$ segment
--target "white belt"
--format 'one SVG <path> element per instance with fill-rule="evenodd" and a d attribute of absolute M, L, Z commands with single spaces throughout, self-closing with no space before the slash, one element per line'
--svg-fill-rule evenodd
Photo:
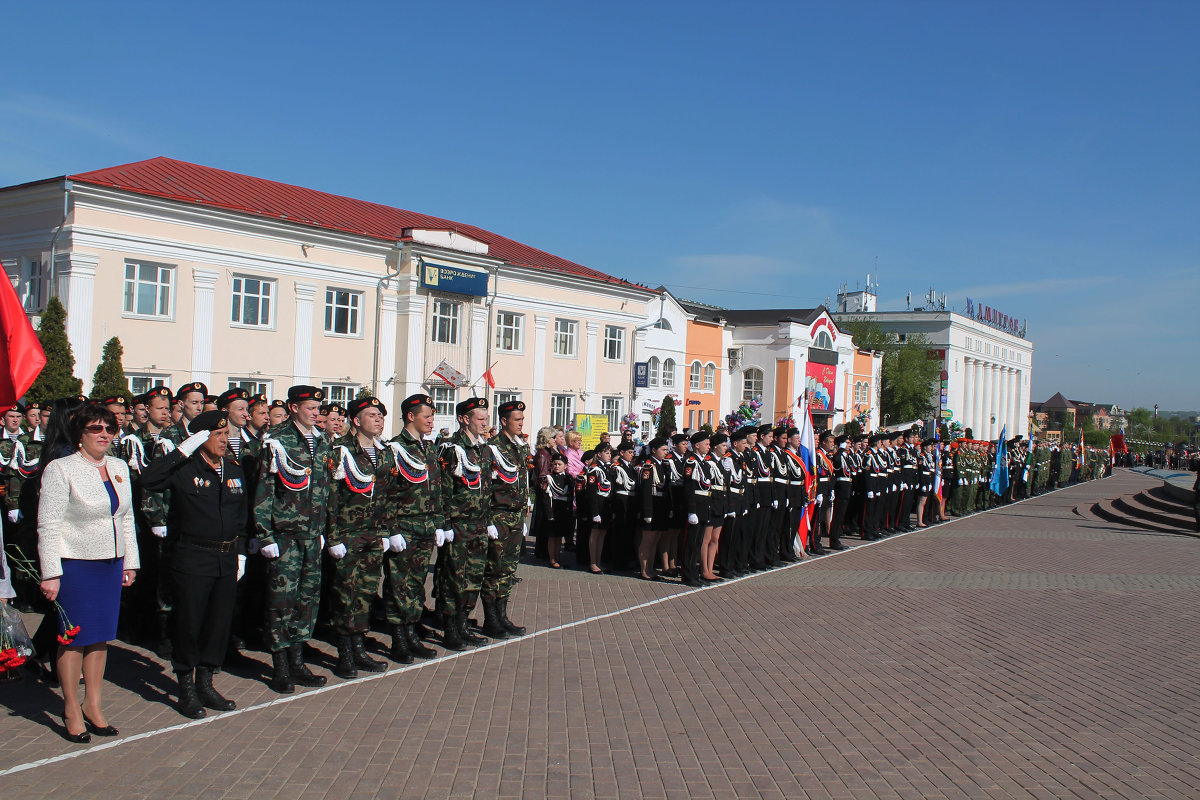
<path fill-rule="evenodd" d="M 711 495 L 709 490 L 702 490 L 696 489 L 698 490 L 694 490 L 694 493 L 699 496 L 707 496 Z"/>
<path fill-rule="evenodd" d="M 743 490 L 739 488 L 730 488 L 729 491 L 736 494 L 742 494 Z"/>
<path fill-rule="evenodd" d="M 777 483 L 784 484 L 786 485 L 788 482 L 788 480 L 784 478 L 774 478 L 773 480 Z"/>
<path fill-rule="evenodd" d="M 622 496 L 629 496 L 631 495 L 631 491 L 626 491 L 618 490 L 615 494 Z"/>

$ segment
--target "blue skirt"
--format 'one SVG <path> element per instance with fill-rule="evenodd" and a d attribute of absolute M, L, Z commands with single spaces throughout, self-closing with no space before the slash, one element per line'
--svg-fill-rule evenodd
<path fill-rule="evenodd" d="M 62 573 L 57 601 L 62 607 L 70 624 L 81 628 L 71 645 L 77 647 L 107 642 L 116 638 L 122 585 L 123 558 L 98 560 L 61 559 Z M 58 627 L 60 636 L 65 632 L 64 621 L 60 616 Z"/>

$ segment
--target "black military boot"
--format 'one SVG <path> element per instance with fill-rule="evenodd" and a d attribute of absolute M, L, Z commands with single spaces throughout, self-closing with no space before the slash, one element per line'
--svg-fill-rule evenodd
<path fill-rule="evenodd" d="M 301 686 L 312 687 L 320 687 L 325 685 L 327 681 L 326 677 L 313 674 L 303 661 L 303 643 L 290 645 L 288 649 L 288 660 L 293 682 Z"/>
<path fill-rule="evenodd" d="M 436 655 L 436 651 L 423 645 L 420 637 L 417 631 L 417 625 L 412 623 L 403 626 L 407 640 L 409 652 L 418 658 L 427 659 L 433 659 Z"/>
<path fill-rule="evenodd" d="M 497 600 L 497 608 L 501 624 L 510 636 L 522 636 L 526 634 L 527 630 L 525 627 L 514 624 L 509 618 L 507 612 L 509 602 L 509 598 L 505 597 Z"/>
<path fill-rule="evenodd" d="M 488 643 L 488 639 L 472 632 L 468 626 L 468 616 L 469 612 L 466 610 L 461 610 L 456 617 L 459 633 L 465 643 L 471 646 L 480 646 Z"/>
<path fill-rule="evenodd" d="M 155 648 L 155 652 L 158 657 L 165 660 L 169 660 L 172 656 L 173 652 L 173 647 L 170 635 L 170 615 L 165 613 L 159 613 L 157 617 L 157 640 Z"/>
<path fill-rule="evenodd" d="M 334 674 L 338 677 L 347 680 L 357 678 L 357 670 L 354 658 L 351 636 L 345 635 L 338 635 L 337 640 L 338 660 L 333 670 Z"/>
<path fill-rule="evenodd" d="M 207 667 L 201 666 L 196 668 L 196 689 L 200 700 L 206 708 L 218 711 L 230 711 L 236 708 L 236 703 L 221 696 L 214 688 L 212 683 L 213 671 Z"/>
<path fill-rule="evenodd" d="M 276 651 L 272 653 L 273 669 L 273 676 L 269 684 L 270 688 L 280 694 L 292 694 L 296 689 L 290 673 L 287 651 Z"/>
<path fill-rule="evenodd" d="M 457 615 L 447 613 L 443 615 L 444 623 L 443 646 L 452 651 L 462 651 L 465 647 L 465 643 L 459 629 Z"/>
<path fill-rule="evenodd" d="M 206 714 L 204 706 L 197 692 L 192 670 L 176 673 L 180 691 L 178 709 L 181 714 L 191 719 L 202 719 Z"/>
<path fill-rule="evenodd" d="M 368 672 L 375 673 L 386 671 L 387 667 L 385 662 L 371 658 L 366 651 L 364 634 L 361 633 L 352 635 L 351 640 L 353 657 L 356 667 Z"/>
<path fill-rule="evenodd" d="M 394 624 L 390 626 L 391 640 L 391 647 L 389 651 L 389 658 L 393 661 L 403 664 L 409 664 L 413 662 L 413 655 L 407 633 L 407 625 Z"/>
<path fill-rule="evenodd" d="M 504 639 L 508 637 L 507 629 L 504 627 L 497 609 L 497 600 L 483 600 L 484 618 L 484 622 L 482 628 L 482 632 L 487 636 L 494 639 Z"/>

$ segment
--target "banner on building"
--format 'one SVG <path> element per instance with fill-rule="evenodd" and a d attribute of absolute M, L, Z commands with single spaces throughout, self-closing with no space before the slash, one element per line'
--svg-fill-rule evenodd
<path fill-rule="evenodd" d="M 421 286 L 432 290 L 473 296 L 486 296 L 488 292 L 488 273 L 483 270 L 437 264 L 421 261 Z"/>
<path fill-rule="evenodd" d="M 446 360 L 442 360 L 438 366 L 431 374 L 426 383 L 433 385 L 439 385 L 443 384 L 452 387 L 457 388 L 469 385 L 466 376 L 450 365 Z"/>
<path fill-rule="evenodd" d="M 648 388 L 648 362 L 635 362 L 635 388 Z"/>
<path fill-rule="evenodd" d="M 582 438 L 582 446 L 583 450 L 593 449 L 599 444 L 601 434 L 609 431 L 609 417 L 604 414 L 574 414 L 574 429 Z"/>
<path fill-rule="evenodd" d="M 806 389 L 809 399 L 809 409 L 814 412 L 823 413 L 829 413 L 833 411 L 834 405 L 837 375 L 837 366 L 833 364 L 821 364 L 808 360 L 806 364 Z"/>

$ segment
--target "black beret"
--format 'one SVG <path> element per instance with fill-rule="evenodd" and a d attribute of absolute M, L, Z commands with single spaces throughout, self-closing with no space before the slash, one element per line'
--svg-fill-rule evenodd
<path fill-rule="evenodd" d="M 881 438 L 880 434 L 872 434 L 867 438 L 868 444 L 873 445 L 878 444 Z"/>
<path fill-rule="evenodd" d="M 623 441 L 618 444 L 617 448 L 617 452 L 623 452 L 632 451 L 636 450 L 636 447 L 632 441 Z"/>
<path fill-rule="evenodd" d="M 401 409 L 403 415 L 407 415 L 408 412 L 412 411 L 421 406 L 427 406 L 433 410 L 434 404 L 432 398 L 428 395 L 422 393 L 418 393 L 410 396 L 403 401 L 402 400 Z"/>
<path fill-rule="evenodd" d="M 307 385 L 298 385 L 288 388 L 287 401 L 290 404 L 309 400 L 322 401 L 326 398 L 323 390 L 318 387 Z"/>
<path fill-rule="evenodd" d="M 788 438 L 795 436 L 799 434 L 799 429 L 795 427 L 790 427 L 786 429 L 786 434 Z"/>
<path fill-rule="evenodd" d="M 649 450 L 652 451 L 663 446 L 669 446 L 668 440 L 662 437 L 655 437 L 649 441 L 648 446 Z"/>
<path fill-rule="evenodd" d="M 688 440 L 688 435 L 680 433 L 676 433 L 670 437 L 670 440 L 673 445 L 677 445 L 681 442 L 684 442 Z"/>
<path fill-rule="evenodd" d="M 560 461 L 566 463 L 568 460 L 566 456 L 560 452 L 555 452 L 552 457 L 551 461 Z"/>
<path fill-rule="evenodd" d="M 227 423 L 227 415 L 226 411 L 214 410 L 201 413 L 189 423 L 188 428 L 191 432 L 210 431 L 216 431 L 224 428 Z"/>
<path fill-rule="evenodd" d="M 772 430 L 776 438 L 786 437 L 788 434 L 788 428 L 784 426 L 777 426 Z"/>
<path fill-rule="evenodd" d="M 761 437 L 772 433 L 774 429 L 770 424 L 763 424 L 758 427 L 758 433 Z"/>
<path fill-rule="evenodd" d="M 132 406 L 143 405 L 147 402 L 147 394 L 138 394 L 132 398 L 130 402 Z"/>
<path fill-rule="evenodd" d="M 26 413 L 26 409 L 19 401 L 12 406 L 5 410 L 5 414 L 8 411 L 16 411 L 22 414 Z"/>
<path fill-rule="evenodd" d="M 347 408 L 341 404 L 335 401 L 327 404 L 325 413 L 335 413 L 342 416 L 346 416 Z"/>
<path fill-rule="evenodd" d="M 30 403 L 25 407 L 27 412 L 32 410 L 36 410 L 40 411 L 42 409 L 42 405 L 38 402 L 35 401 Z"/>
<path fill-rule="evenodd" d="M 215 404 L 217 401 L 217 395 L 205 394 L 205 402 Z"/>
<path fill-rule="evenodd" d="M 259 393 L 250 396 L 248 403 L 252 406 L 260 403 L 267 404 L 269 401 L 265 394 Z"/>
<path fill-rule="evenodd" d="M 731 442 L 744 441 L 750 433 L 756 429 L 749 427 L 741 427 L 733 432 L 729 437 Z"/>
<path fill-rule="evenodd" d="M 715 446 L 729 442 L 729 436 L 724 433 L 715 433 L 710 440 L 712 446 Z"/>
<path fill-rule="evenodd" d="M 905 431 L 896 431 L 891 434 L 889 438 L 893 441 L 898 439 L 902 439 L 905 435 Z"/>
<path fill-rule="evenodd" d="M 585 462 L 591 461 L 595 456 L 597 452 L 594 450 L 588 450 L 583 452 L 582 456 L 582 460 Z"/>
<path fill-rule="evenodd" d="M 169 402 L 174 399 L 172 392 L 167 386 L 156 386 L 147 391 L 143 396 L 148 403 L 152 398 L 161 396 L 167 398 Z"/>
<path fill-rule="evenodd" d="M 243 388 L 231 388 L 216 397 L 216 402 L 218 409 L 222 409 L 226 408 L 233 402 L 237 400 L 244 400 L 249 401 L 251 398 L 249 391 Z"/>
<path fill-rule="evenodd" d="M 179 388 L 175 395 L 176 399 L 182 399 L 187 394 L 193 392 L 197 392 L 203 395 L 207 398 L 208 394 L 208 390 L 204 383 L 200 382 L 193 382 L 185 384 Z"/>
<path fill-rule="evenodd" d="M 831 438 L 835 439 L 835 443 L 838 438 L 831 431 L 826 429 L 821 431 L 817 434 L 817 440 L 821 441 L 827 438 Z"/>
<path fill-rule="evenodd" d="M 357 417 L 360 412 L 368 408 L 377 408 L 382 414 L 386 415 L 386 408 L 376 397 L 362 397 L 351 401 L 345 411 L 347 416 L 351 418 Z M 337 406 L 336 403 L 331 405 Z"/>
<path fill-rule="evenodd" d="M 127 397 L 124 395 L 109 395 L 97 401 L 101 405 L 105 405 L 116 404 L 125 405 L 127 401 Z"/>
<path fill-rule="evenodd" d="M 839 446 L 844 443 L 848 441 L 849 437 L 847 435 L 843 434 L 835 437 L 835 444 Z"/>
<path fill-rule="evenodd" d="M 513 411 L 526 411 L 526 404 L 520 400 L 513 400 L 500 404 L 497 409 L 500 418 L 505 418 L 510 415 Z"/>
<path fill-rule="evenodd" d="M 710 438 L 710 434 L 703 430 L 701 430 L 692 434 L 690 438 L 691 443 L 695 445 Z"/>
<path fill-rule="evenodd" d="M 275 399 L 270 402 L 269 408 L 286 408 L 286 403 L 282 400 Z"/>
<path fill-rule="evenodd" d="M 476 409 L 487 409 L 489 405 L 486 398 L 472 397 L 458 403 L 455 408 L 456 416 L 461 416 L 467 414 Z"/>

